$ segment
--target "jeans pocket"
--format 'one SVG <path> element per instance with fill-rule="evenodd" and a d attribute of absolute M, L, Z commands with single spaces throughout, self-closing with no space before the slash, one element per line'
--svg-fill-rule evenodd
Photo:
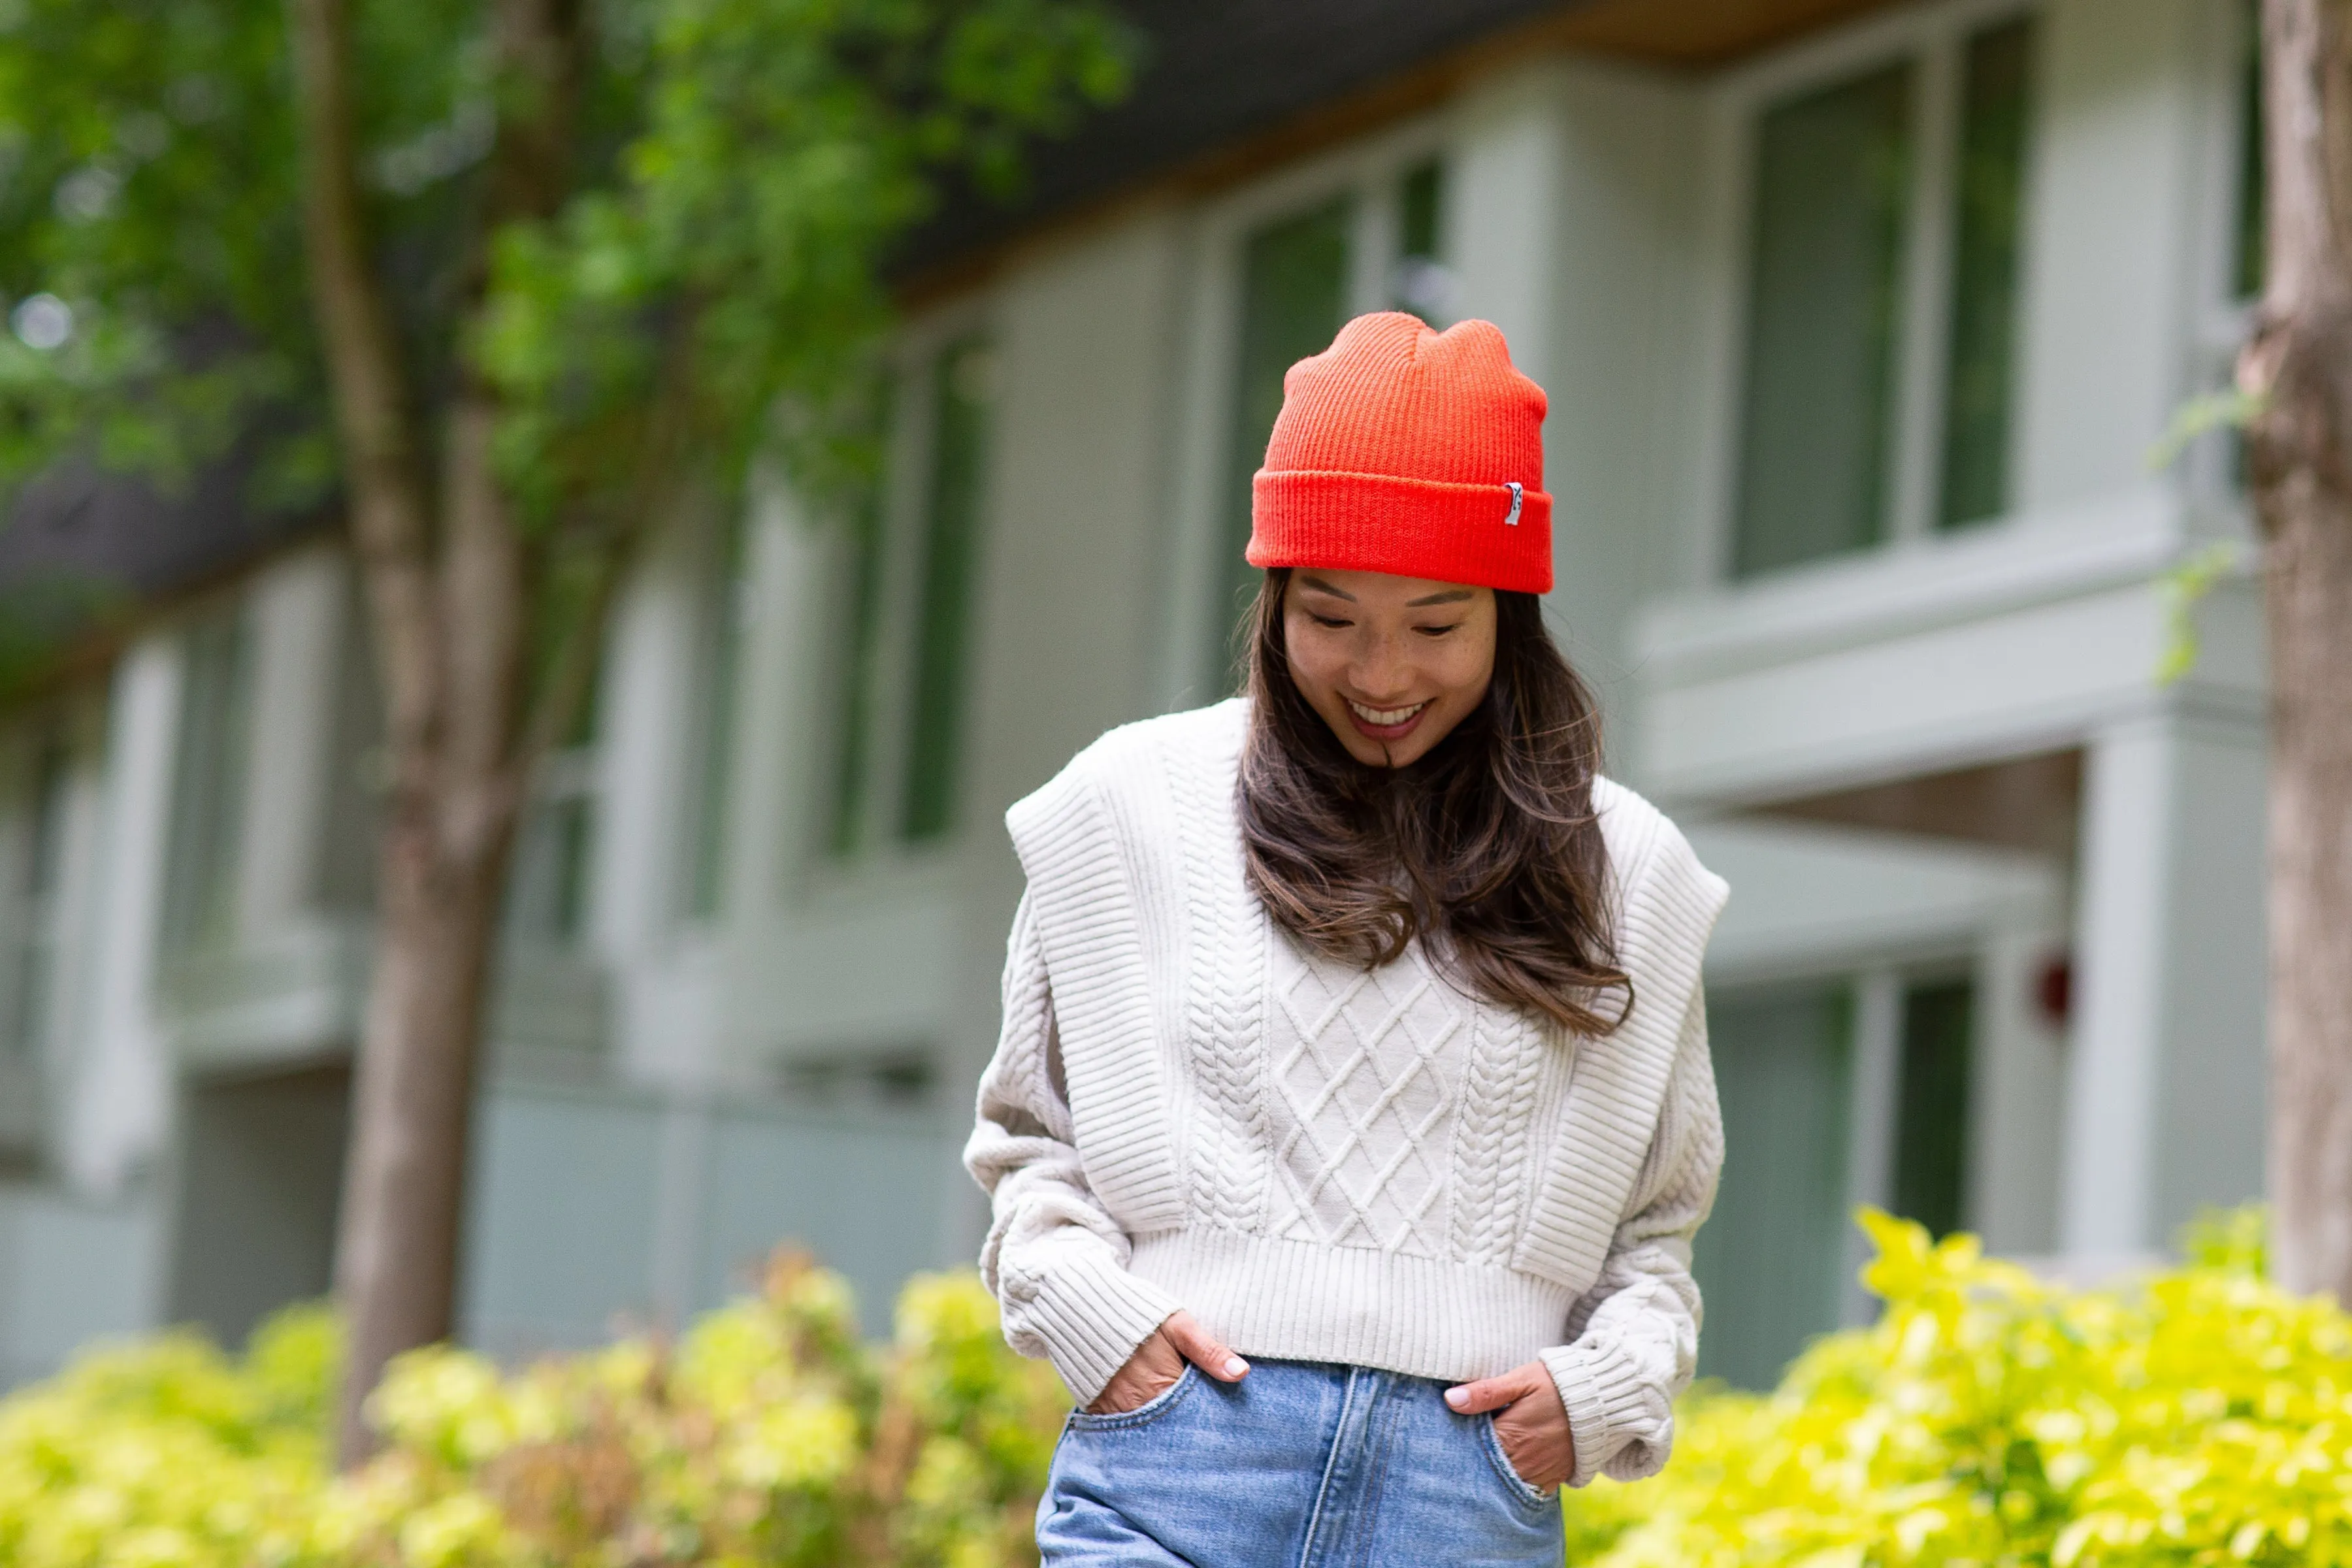
<path fill-rule="evenodd" d="M 1075 1431 L 1106 1431 L 1129 1429 L 1150 1425 L 1172 1410 L 1192 1391 L 1198 1370 L 1188 1362 L 1171 1384 L 1138 1407 L 1123 1412 L 1095 1414 L 1075 1409 L 1067 1418 L 1069 1428 Z"/>
<path fill-rule="evenodd" d="M 1517 1471 L 1502 1445 L 1492 1415 L 1477 1417 L 1484 1446 L 1493 1468 L 1513 1497 L 1524 1508 L 1535 1511 L 1548 1510 L 1556 1505 L 1557 1492 L 1539 1489 L 1528 1481 Z"/>

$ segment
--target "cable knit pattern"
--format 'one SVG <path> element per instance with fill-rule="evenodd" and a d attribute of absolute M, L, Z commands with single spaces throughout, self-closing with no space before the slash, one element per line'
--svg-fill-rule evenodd
<path fill-rule="evenodd" d="M 1369 974 L 1328 963 L 1275 929 L 1244 880 L 1233 791 L 1246 710 L 1239 700 L 1114 731 L 1007 816 L 1029 882 L 1008 948 L 1003 1039 L 984 1079 L 967 1161 L 995 1205 L 982 1264 L 1016 1350 L 1050 1358 L 1081 1401 L 1091 1400 L 1136 1346 L 1181 1305 L 1245 1355 L 1361 1363 L 1446 1381 L 1488 1375 L 1541 1355 L 1570 1414 L 1580 1485 L 1601 1474 L 1633 1479 L 1663 1465 L 1672 1441 L 1671 1401 L 1693 1372 L 1700 1303 L 1688 1274 L 1689 1243 L 1711 1203 L 1722 1147 L 1699 984 L 1699 959 L 1726 891 L 1660 814 L 1613 784 L 1595 786 L 1636 1005 L 1626 1025 L 1602 1040 L 1569 1041 L 1546 1024 L 1454 990 L 1419 949 Z"/>
<path fill-rule="evenodd" d="M 1535 1102 L 1547 1067 L 1559 1069 L 1570 1056 L 1575 1042 L 1563 1039 L 1543 1050 L 1527 1049 L 1526 1030 L 1510 1026 L 1517 1021 L 1496 1017 L 1491 1006 L 1475 1009 L 1463 1105 L 1455 1130 L 1453 1243 L 1465 1261 L 1485 1264 L 1506 1263 L 1516 1239 L 1529 1160 L 1530 1119 L 1518 1111 Z"/>
<path fill-rule="evenodd" d="M 1273 1129 L 1283 1205 L 1276 1233 L 1290 1239 L 1436 1258 L 1447 1256 L 1444 1201 L 1451 1184 L 1450 1126 L 1458 1100 L 1458 1077 L 1474 1005 L 1431 969 L 1418 946 L 1393 963 L 1368 973 L 1335 963 L 1306 950 L 1285 932 L 1271 942 L 1275 997 L 1265 1049 L 1272 1058 L 1281 1114 Z"/>

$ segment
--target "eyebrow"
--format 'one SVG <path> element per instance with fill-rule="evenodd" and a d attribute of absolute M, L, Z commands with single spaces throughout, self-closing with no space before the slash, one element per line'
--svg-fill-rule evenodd
<path fill-rule="evenodd" d="M 1416 608 L 1465 601 L 1474 597 L 1474 591 L 1467 588 L 1454 588 L 1408 601 L 1406 607 Z M 1318 577 L 1303 576 L 1300 580 L 1300 586 L 1351 603 L 1358 602 L 1353 595 Z"/>

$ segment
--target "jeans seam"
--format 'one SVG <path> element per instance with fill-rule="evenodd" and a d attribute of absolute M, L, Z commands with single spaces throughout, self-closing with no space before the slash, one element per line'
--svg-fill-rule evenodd
<path fill-rule="evenodd" d="M 1347 1434 L 1362 1368 L 1350 1368 L 1343 1389 L 1342 1399 L 1324 1470 L 1319 1479 L 1303 1542 L 1299 1568 L 1307 1568 L 1317 1551 L 1325 1506 Z"/>

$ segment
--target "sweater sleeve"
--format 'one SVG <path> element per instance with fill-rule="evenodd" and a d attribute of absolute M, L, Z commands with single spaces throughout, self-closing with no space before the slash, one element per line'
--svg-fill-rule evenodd
<path fill-rule="evenodd" d="M 1021 1354 L 1049 1359 L 1081 1406 L 1093 1401 L 1131 1354 L 1180 1305 L 1164 1291 L 1128 1272 L 1130 1240 L 1088 1185 L 1061 1071 L 1050 981 L 1025 896 L 1015 915 L 1003 982 L 1003 1028 L 997 1050 L 980 1084 L 976 1125 L 963 1154 L 967 1167 L 992 1199 L 993 1218 L 979 1260 L 983 1280 L 1000 1304 L 1006 1342 Z"/>
<path fill-rule="evenodd" d="M 1723 1156 L 1722 1125 L 1709 1056 L 1703 995 L 1695 990 L 1684 1017 L 1657 1129 L 1598 1280 L 1572 1307 L 1568 1325 L 1570 1342 L 1542 1353 L 1569 1415 L 1575 1453 L 1571 1486 L 1585 1486 L 1601 1474 L 1627 1482 L 1654 1475 L 1669 1458 L 1674 1432 L 1673 1402 L 1693 1378 L 1701 1314 L 1700 1294 L 1689 1272 L 1692 1239 L 1712 1205 Z"/>

